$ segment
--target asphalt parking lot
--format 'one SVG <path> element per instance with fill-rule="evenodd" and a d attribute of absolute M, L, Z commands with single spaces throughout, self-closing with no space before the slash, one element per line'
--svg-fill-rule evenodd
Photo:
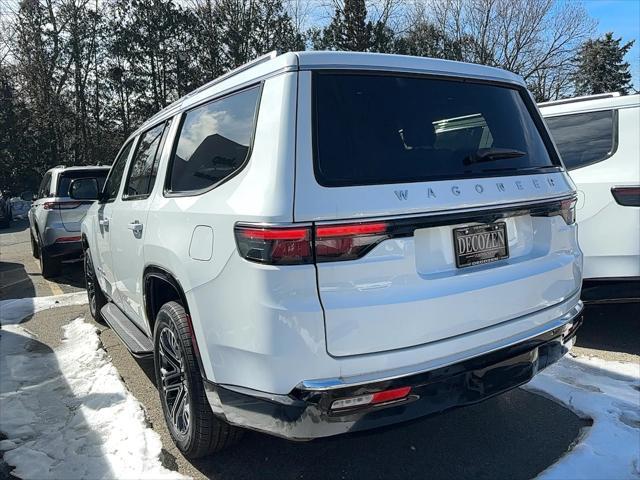
<path fill-rule="evenodd" d="M 542 471 L 565 453 L 580 435 L 580 429 L 589 424 L 567 409 L 543 397 L 518 389 L 480 404 L 390 428 L 307 443 L 293 443 L 248 431 L 241 444 L 232 449 L 192 463 L 181 456 L 168 437 L 152 377 L 152 365 L 147 361 L 136 361 L 108 328 L 98 324 L 103 345 L 130 390 L 145 407 L 150 423 L 160 435 L 164 444 L 163 462 L 167 467 L 196 478 L 236 479 L 247 478 L 294 478 L 383 479 L 416 477 L 423 478 L 529 479 Z M 54 295 L 83 290 L 82 263 L 65 265 L 62 276 L 50 282 L 41 277 L 38 261 L 32 257 L 26 221 L 19 221 L 7 230 L 0 230 L 0 299 Z M 640 362 L 640 303 L 588 305 L 576 348 L 577 353 L 613 360 Z M 25 327 L 37 335 L 40 342 L 53 349 L 61 339 L 61 326 L 80 315 L 91 322 L 87 307 L 64 307 L 35 314 L 25 322 Z"/>

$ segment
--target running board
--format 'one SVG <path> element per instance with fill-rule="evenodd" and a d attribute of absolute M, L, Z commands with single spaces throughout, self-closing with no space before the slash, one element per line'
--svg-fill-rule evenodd
<path fill-rule="evenodd" d="M 101 313 L 106 322 L 122 341 L 131 353 L 135 356 L 140 357 L 152 354 L 153 350 L 153 342 L 114 304 L 109 302 L 101 309 Z"/>

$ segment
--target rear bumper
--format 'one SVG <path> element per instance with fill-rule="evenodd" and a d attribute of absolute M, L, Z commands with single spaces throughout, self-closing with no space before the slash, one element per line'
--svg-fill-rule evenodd
<path fill-rule="evenodd" d="M 82 244 L 81 240 L 76 242 L 71 242 L 55 243 L 43 247 L 43 251 L 50 257 L 58 258 L 62 259 L 71 258 L 80 258 L 83 253 Z"/>
<path fill-rule="evenodd" d="M 380 427 L 410 420 L 462 406 L 476 403 L 512 389 L 529 381 L 540 371 L 558 360 L 569 351 L 574 342 L 574 336 L 582 321 L 581 302 L 561 324 L 536 336 L 498 350 L 435 369 L 398 377 L 373 380 L 366 383 L 313 385 L 306 386 L 304 381 L 288 395 L 275 395 L 232 386 L 221 386 L 205 381 L 207 397 L 215 414 L 232 424 L 294 440 L 305 440 Z M 408 386 L 412 387 L 409 396 L 394 403 L 335 412 L 329 408 L 334 400 Z"/>

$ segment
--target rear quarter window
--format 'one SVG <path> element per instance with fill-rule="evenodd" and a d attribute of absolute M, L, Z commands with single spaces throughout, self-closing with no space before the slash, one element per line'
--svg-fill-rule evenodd
<path fill-rule="evenodd" d="M 316 180 L 324 186 L 340 186 L 393 183 L 531 173 L 560 168 L 542 123 L 525 92 L 511 86 L 419 76 L 402 76 L 394 74 L 315 72 L 313 81 L 314 93 L 315 129 L 314 135 Z"/>
<path fill-rule="evenodd" d="M 207 103 L 192 109 L 185 114 L 174 154 L 173 154 L 166 186 L 169 193 L 197 193 L 214 187 L 240 170 L 248 158 L 254 130 L 254 126 L 261 87 L 256 86 Z"/>
<path fill-rule="evenodd" d="M 67 172 L 62 174 L 58 181 L 56 197 L 69 197 L 69 189 L 71 181 L 78 178 L 96 178 L 98 182 L 98 191 L 102 190 L 108 173 L 108 169 L 100 169 L 102 170 L 74 172 Z"/>
<path fill-rule="evenodd" d="M 568 170 L 576 169 L 602 161 L 609 157 L 615 152 L 616 144 L 616 112 L 612 110 L 571 114 L 550 117 L 545 119 L 554 139 L 563 161 Z"/>

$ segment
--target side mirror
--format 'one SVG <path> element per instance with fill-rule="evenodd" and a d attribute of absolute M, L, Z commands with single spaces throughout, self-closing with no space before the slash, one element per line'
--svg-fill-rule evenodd
<path fill-rule="evenodd" d="M 100 196 L 97 178 L 79 178 L 71 181 L 69 188 L 69 197 L 76 200 L 98 200 Z"/>

